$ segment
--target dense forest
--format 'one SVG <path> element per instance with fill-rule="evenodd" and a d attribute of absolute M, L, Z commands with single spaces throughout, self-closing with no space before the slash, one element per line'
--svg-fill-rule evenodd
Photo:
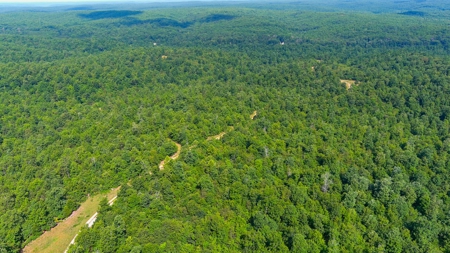
<path fill-rule="evenodd" d="M 126 7 L 110 10 L 85 8 L 51 11 L 17 11 L 0 13 L 0 252 L 20 252 L 25 245 L 66 218 L 90 195 L 121 186 L 117 200 L 112 207 L 103 200 L 97 221 L 92 228 L 84 227 L 68 252 L 446 252 L 450 252 L 450 33 L 449 10 L 420 5 L 423 1 L 415 1 L 412 7 L 389 12 L 373 13 L 330 5 L 320 12 L 312 3 L 286 3 L 275 6 L 271 3 L 165 7 L 138 10 Z M 176 142 L 182 146 L 180 156 L 175 160 L 166 159 L 177 151 Z M 162 171 L 158 166 L 161 160 L 167 161 Z M 221 138 L 210 138 L 221 133 Z"/>

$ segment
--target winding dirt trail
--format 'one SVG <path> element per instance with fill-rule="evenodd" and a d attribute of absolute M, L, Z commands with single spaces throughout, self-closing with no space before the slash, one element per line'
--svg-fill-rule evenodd
<path fill-rule="evenodd" d="M 250 115 L 250 119 L 254 120 L 253 119 L 257 116 L 257 111 L 256 110 Z"/>
<path fill-rule="evenodd" d="M 225 131 L 213 136 L 207 137 L 207 141 L 216 140 L 220 140 L 223 136 L 229 132 L 234 130 L 234 127 L 232 126 L 230 126 L 228 132 L 225 132 Z"/>
<path fill-rule="evenodd" d="M 208 137 L 207 140 L 207 141 L 214 140 L 219 140 L 228 132 L 222 132 L 217 135 Z"/>
<path fill-rule="evenodd" d="M 74 243 L 82 226 L 92 227 L 97 218 L 98 214 L 97 212 L 101 198 L 105 196 L 100 194 L 90 198 L 84 203 L 65 220 L 38 238 L 27 245 L 22 252 L 27 253 L 35 253 L 33 252 L 44 253 L 63 252 L 64 248 L 66 253 L 68 249 Z M 112 205 L 117 198 L 118 191 L 120 190 L 120 187 L 113 189 L 106 195 L 107 199 L 109 200 L 108 204 Z M 207 137 L 207 141 L 216 140 L 220 140 L 227 133 L 234 130 L 234 126 L 230 126 L 228 132 L 222 132 L 217 135 Z M 182 147 L 181 144 L 175 142 L 177 149 L 176 153 L 169 157 L 171 160 L 175 160 L 180 156 Z M 159 163 L 159 169 L 163 171 L 166 161 L 166 159 Z M 258 112 L 256 110 L 249 116 L 252 121 L 257 116 Z"/>
<path fill-rule="evenodd" d="M 174 160 L 178 158 L 181 152 L 181 148 L 182 148 L 181 144 L 177 143 L 175 143 L 177 147 L 177 152 L 171 156 L 170 157 L 171 160 Z M 165 161 L 166 163 L 165 159 L 161 161 L 159 165 L 159 169 L 162 170 L 164 169 Z"/>

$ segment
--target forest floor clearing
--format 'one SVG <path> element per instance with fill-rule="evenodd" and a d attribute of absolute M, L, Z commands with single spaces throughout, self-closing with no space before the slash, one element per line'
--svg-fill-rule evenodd
<path fill-rule="evenodd" d="M 355 82 L 355 80 L 347 80 L 341 79 L 340 81 L 341 83 L 345 83 L 347 91 L 349 89 L 354 85 L 355 85 L 356 80 Z"/>
<path fill-rule="evenodd" d="M 257 115 L 257 111 L 255 110 L 250 116 L 250 117 L 253 121 L 254 117 L 258 116 Z"/>
<path fill-rule="evenodd" d="M 208 137 L 207 136 L 207 141 L 214 140 L 220 140 L 224 135 L 233 130 L 235 129 L 233 128 L 235 127 L 231 126 L 230 125 L 229 130 L 228 132 L 222 132 L 217 135 L 212 136 Z"/>
<path fill-rule="evenodd" d="M 171 156 L 170 157 L 171 160 L 174 160 L 178 158 L 181 152 L 181 144 L 177 143 L 175 143 L 177 147 L 177 152 Z M 160 162 L 159 167 L 160 170 L 163 170 L 164 169 L 165 161 L 166 163 L 165 158 L 164 160 Z"/>
<path fill-rule="evenodd" d="M 49 231 L 45 231 L 42 235 L 35 240 L 29 243 L 23 250 L 24 253 L 53 253 L 64 252 L 73 239 L 76 237 L 82 227 L 86 225 L 89 220 L 96 220 L 93 218 L 98 210 L 100 202 L 106 196 L 110 204 L 117 198 L 117 194 L 120 188 L 120 186 L 107 193 L 99 194 L 89 198 L 75 211 L 67 218 L 63 221 L 59 223 Z"/>

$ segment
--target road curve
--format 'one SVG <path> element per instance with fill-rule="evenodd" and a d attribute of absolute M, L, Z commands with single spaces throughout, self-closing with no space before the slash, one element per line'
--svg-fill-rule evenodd
<path fill-rule="evenodd" d="M 170 157 L 171 160 L 174 160 L 178 158 L 181 152 L 181 148 L 182 148 L 181 144 L 177 143 L 175 143 L 177 147 L 177 152 L 171 156 Z M 162 160 L 159 165 L 159 169 L 162 170 L 164 169 L 165 164 L 165 160 Z"/>

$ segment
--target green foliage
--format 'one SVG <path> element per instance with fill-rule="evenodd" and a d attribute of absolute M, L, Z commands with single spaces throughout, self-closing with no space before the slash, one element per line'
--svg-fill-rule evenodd
<path fill-rule="evenodd" d="M 0 48 L 0 252 L 18 252 L 25 244 L 69 215 L 87 195 L 122 185 L 117 201 L 112 207 L 103 199 L 95 226 L 82 230 L 70 252 L 435 252 L 450 250 L 449 214 L 450 206 L 448 177 L 450 144 L 449 94 L 450 90 L 448 43 L 449 27 L 441 21 L 394 14 L 379 15 L 355 12 L 307 12 L 292 8 L 280 11 L 258 5 L 250 8 L 171 8 L 136 12 L 101 12 L 99 18 L 86 19 L 79 17 L 91 12 L 3 13 Z M 182 145 L 180 157 L 167 162 L 161 172 L 157 164 L 178 151 L 174 141 Z M 340 79 L 357 81 L 348 90 Z M 225 132 L 220 140 L 207 138 Z M 249 117 L 255 110 L 258 114 L 253 119 Z M 285 3 L 277 8 L 295 5 Z M 120 18 L 131 14 L 137 17 Z"/>

